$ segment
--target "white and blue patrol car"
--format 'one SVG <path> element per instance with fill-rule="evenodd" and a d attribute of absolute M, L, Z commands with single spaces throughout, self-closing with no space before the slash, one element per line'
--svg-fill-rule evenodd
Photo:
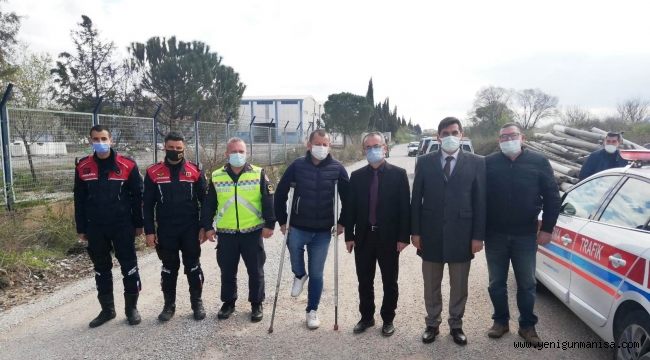
<path fill-rule="evenodd" d="M 610 342 L 640 342 L 641 348 L 617 348 L 614 356 L 618 359 L 645 359 L 650 357 L 650 166 L 641 166 L 643 161 L 650 161 L 650 150 L 621 150 L 621 156 L 632 163 L 626 167 L 611 169 L 593 175 L 567 191 L 563 197 L 560 215 L 549 244 L 537 248 L 536 278 L 563 302 L 604 340 Z"/>

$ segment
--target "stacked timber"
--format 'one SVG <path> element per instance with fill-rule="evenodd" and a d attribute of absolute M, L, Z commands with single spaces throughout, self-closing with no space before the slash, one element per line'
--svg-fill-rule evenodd
<path fill-rule="evenodd" d="M 550 132 L 534 134 L 534 139 L 530 139 L 526 143 L 528 147 L 543 154 L 549 159 L 555 175 L 556 181 L 562 192 L 567 190 L 579 181 L 578 176 L 582 165 L 590 153 L 602 148 L 602 144 L 606 136 L 607 131 L 594 127 L 590 131 L 577 129 L 561 125 L 554 125 Z M 630 141 L 624 139 L 622 148 L 629 149 L 643 149 L 643 147 Z"/>

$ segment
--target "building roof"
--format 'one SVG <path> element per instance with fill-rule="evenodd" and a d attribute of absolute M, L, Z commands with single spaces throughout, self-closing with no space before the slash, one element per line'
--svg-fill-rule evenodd
<path fill-rule="evenodd" d="M 266 96 L 243 96 L 241 100 L 244 101 L 267 100 L 265 101 L 272 100 L 300 100 L 311 99 L 316 101 L 314 97 L 310 95 L 270 95 Z"/>

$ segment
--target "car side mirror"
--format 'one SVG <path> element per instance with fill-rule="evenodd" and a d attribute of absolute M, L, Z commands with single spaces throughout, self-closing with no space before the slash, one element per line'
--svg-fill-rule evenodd
<path fill-rule="evenodd" d="M 572 216 L 575 216 L 576 214 L 576 210 L 574 206 L 570 203 L 563 203 L 560 209 L 560 213 Z"/>

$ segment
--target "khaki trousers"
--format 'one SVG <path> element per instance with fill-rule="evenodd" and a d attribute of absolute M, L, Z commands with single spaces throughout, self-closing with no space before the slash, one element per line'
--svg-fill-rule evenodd
<path fill-rule="evenodd" d="M 449 271 L 450 285 L 449 310 L 449 315 L 448 322 L 451 329 L 462 328 L 462 318 L 465 311 L 465 307 L 468 296 L 468 279 L 471 261 L 459 263 L 447 263 Z M 425 305 L 427 313 L 426 322 L 427 326 L 437 327 L 441 324 L 442 300 L 441 285 L 445 263 L 422 261 L 422 269 L 424 284 L 424 293 Z"/>

